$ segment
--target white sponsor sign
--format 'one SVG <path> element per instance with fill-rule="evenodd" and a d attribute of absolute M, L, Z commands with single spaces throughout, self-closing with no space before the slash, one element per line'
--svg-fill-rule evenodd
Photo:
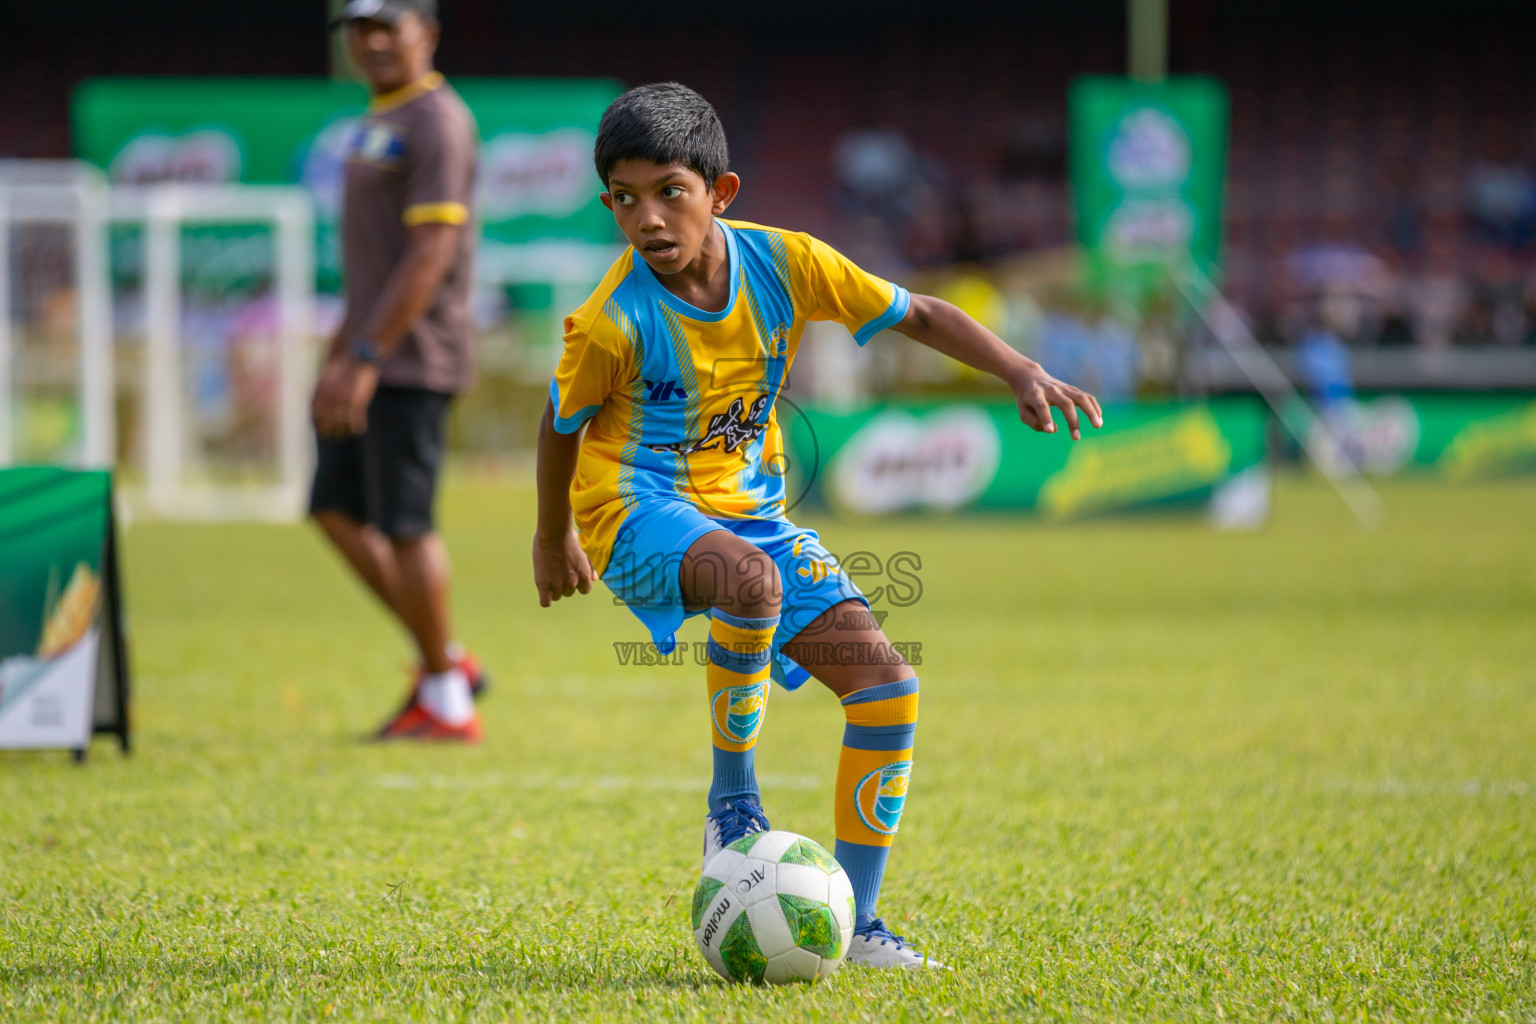
<path fill-rule="evenodd" d="M 961 406 L 919 419 L 896 409 L 876 416 L 837 453 L 829 470 L 830 498 L 839 506 L 858 513 L 877 514 L 917 508 L 949 509 L 963 506 L 979 497 L 993 480 L 1000 461 L 1001 441 L 992 419 L 981 408 Z"/>
<path fill-rule="evenodd" d="M 1134 111 L 1122 119 L 1108 149 L 1108 169 L 1118 183 L 1127 188 L 1167 188 L 1180 186 L 1189 175 L 1193 163 L 1190 140 L 1178 122 L 1165 112 L 1150 106 Z"/>
<path fill-rule="evenodd" d="M 239 145 L 228 133 L 215 129 L 201 129 L 182 135 L 169 135 L 148 131 L 134 137 L 114 157 L 108 169 L 110 179 L 116 183 L 132 185 L 168 183 L 217 184 L 236 182 L 240 177 L 242 158 Z"/>
<path fill-rule="evenodd" d="M 28 656 L 12 657 L 0 662 L 0 748 L 47 748 L 84 749 L 89 743 L 93 729 L 93 709 L 98 667 L 99 629 L 94 627 L 69 648 L 51 659 L 39 659 Z"/>
<path fill-rule="evenodd" d="M 479 174 L 479 203 L 482 217 L 490 222 L 528 215 L 538 215 L 556 218 L 573 215 L 590 201 L 596 183 L 591 161 L 595 135 L 587 129 L 569 128 L 539 134 L 507 133 L 493 137 L 483 146 Z"/>

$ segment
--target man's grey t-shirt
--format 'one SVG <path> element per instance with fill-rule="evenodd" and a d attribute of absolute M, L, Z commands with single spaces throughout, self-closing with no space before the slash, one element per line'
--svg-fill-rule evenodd
<path fill-rule="evenodd" d="M 471 114 L 440 74 L 433 73 L 407 87 L 374 99 L 354 136 L 346 167 L 341 243 L 347 311 L 359 331 L 373 311 L 407 248 L 409 226 L 427 223 L 463 224 L 453 261 L 428 307 L 381 366 L 380 384 L 452 393 L 466 389 L 473 381 L 475 344 L 469 307 L 473 246 L 473 203 L 477 130 Z"/>

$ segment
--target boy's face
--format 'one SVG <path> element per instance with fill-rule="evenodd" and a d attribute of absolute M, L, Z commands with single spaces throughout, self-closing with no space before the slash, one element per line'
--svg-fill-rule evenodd
<path fill-rule="evenodd" d="M 709 186 L 697 172 L 681 164 L 663 165 L 644 160 L 624 160 L 617 163 L 609 174 L 608 189 L 600 198 L 613 213 L 624 236 L 657 274 L 674 274 L 692 265 L 711 236 L 714 217 L 723 213 L 739 190 L 739 177 L 729 171 Z"/>

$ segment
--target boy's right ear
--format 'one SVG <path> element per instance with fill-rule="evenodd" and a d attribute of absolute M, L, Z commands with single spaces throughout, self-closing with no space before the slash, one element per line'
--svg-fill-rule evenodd
<path fill-rule="evenodd" d="M 600 199 L 604 206 L 611 212 L 613 209 L 613 199 L 611 194 L 607 191 L 600 192 Z"/>

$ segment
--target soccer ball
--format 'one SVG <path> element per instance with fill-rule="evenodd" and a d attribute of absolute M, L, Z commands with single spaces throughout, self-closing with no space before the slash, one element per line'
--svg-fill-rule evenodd
<path fill-rule="evenodd" d="M 695 939 L 712 968 L 727 980 L 777 984 L 818 980 L 832 974 L 841 964 L 851 941 L 855 916 L 855 902 L 850 879 L 836 860 L 815 841 L 785 830 L 750 834 L 720 850 L 706 865 L 693 897 L 692 920 Z"/>

